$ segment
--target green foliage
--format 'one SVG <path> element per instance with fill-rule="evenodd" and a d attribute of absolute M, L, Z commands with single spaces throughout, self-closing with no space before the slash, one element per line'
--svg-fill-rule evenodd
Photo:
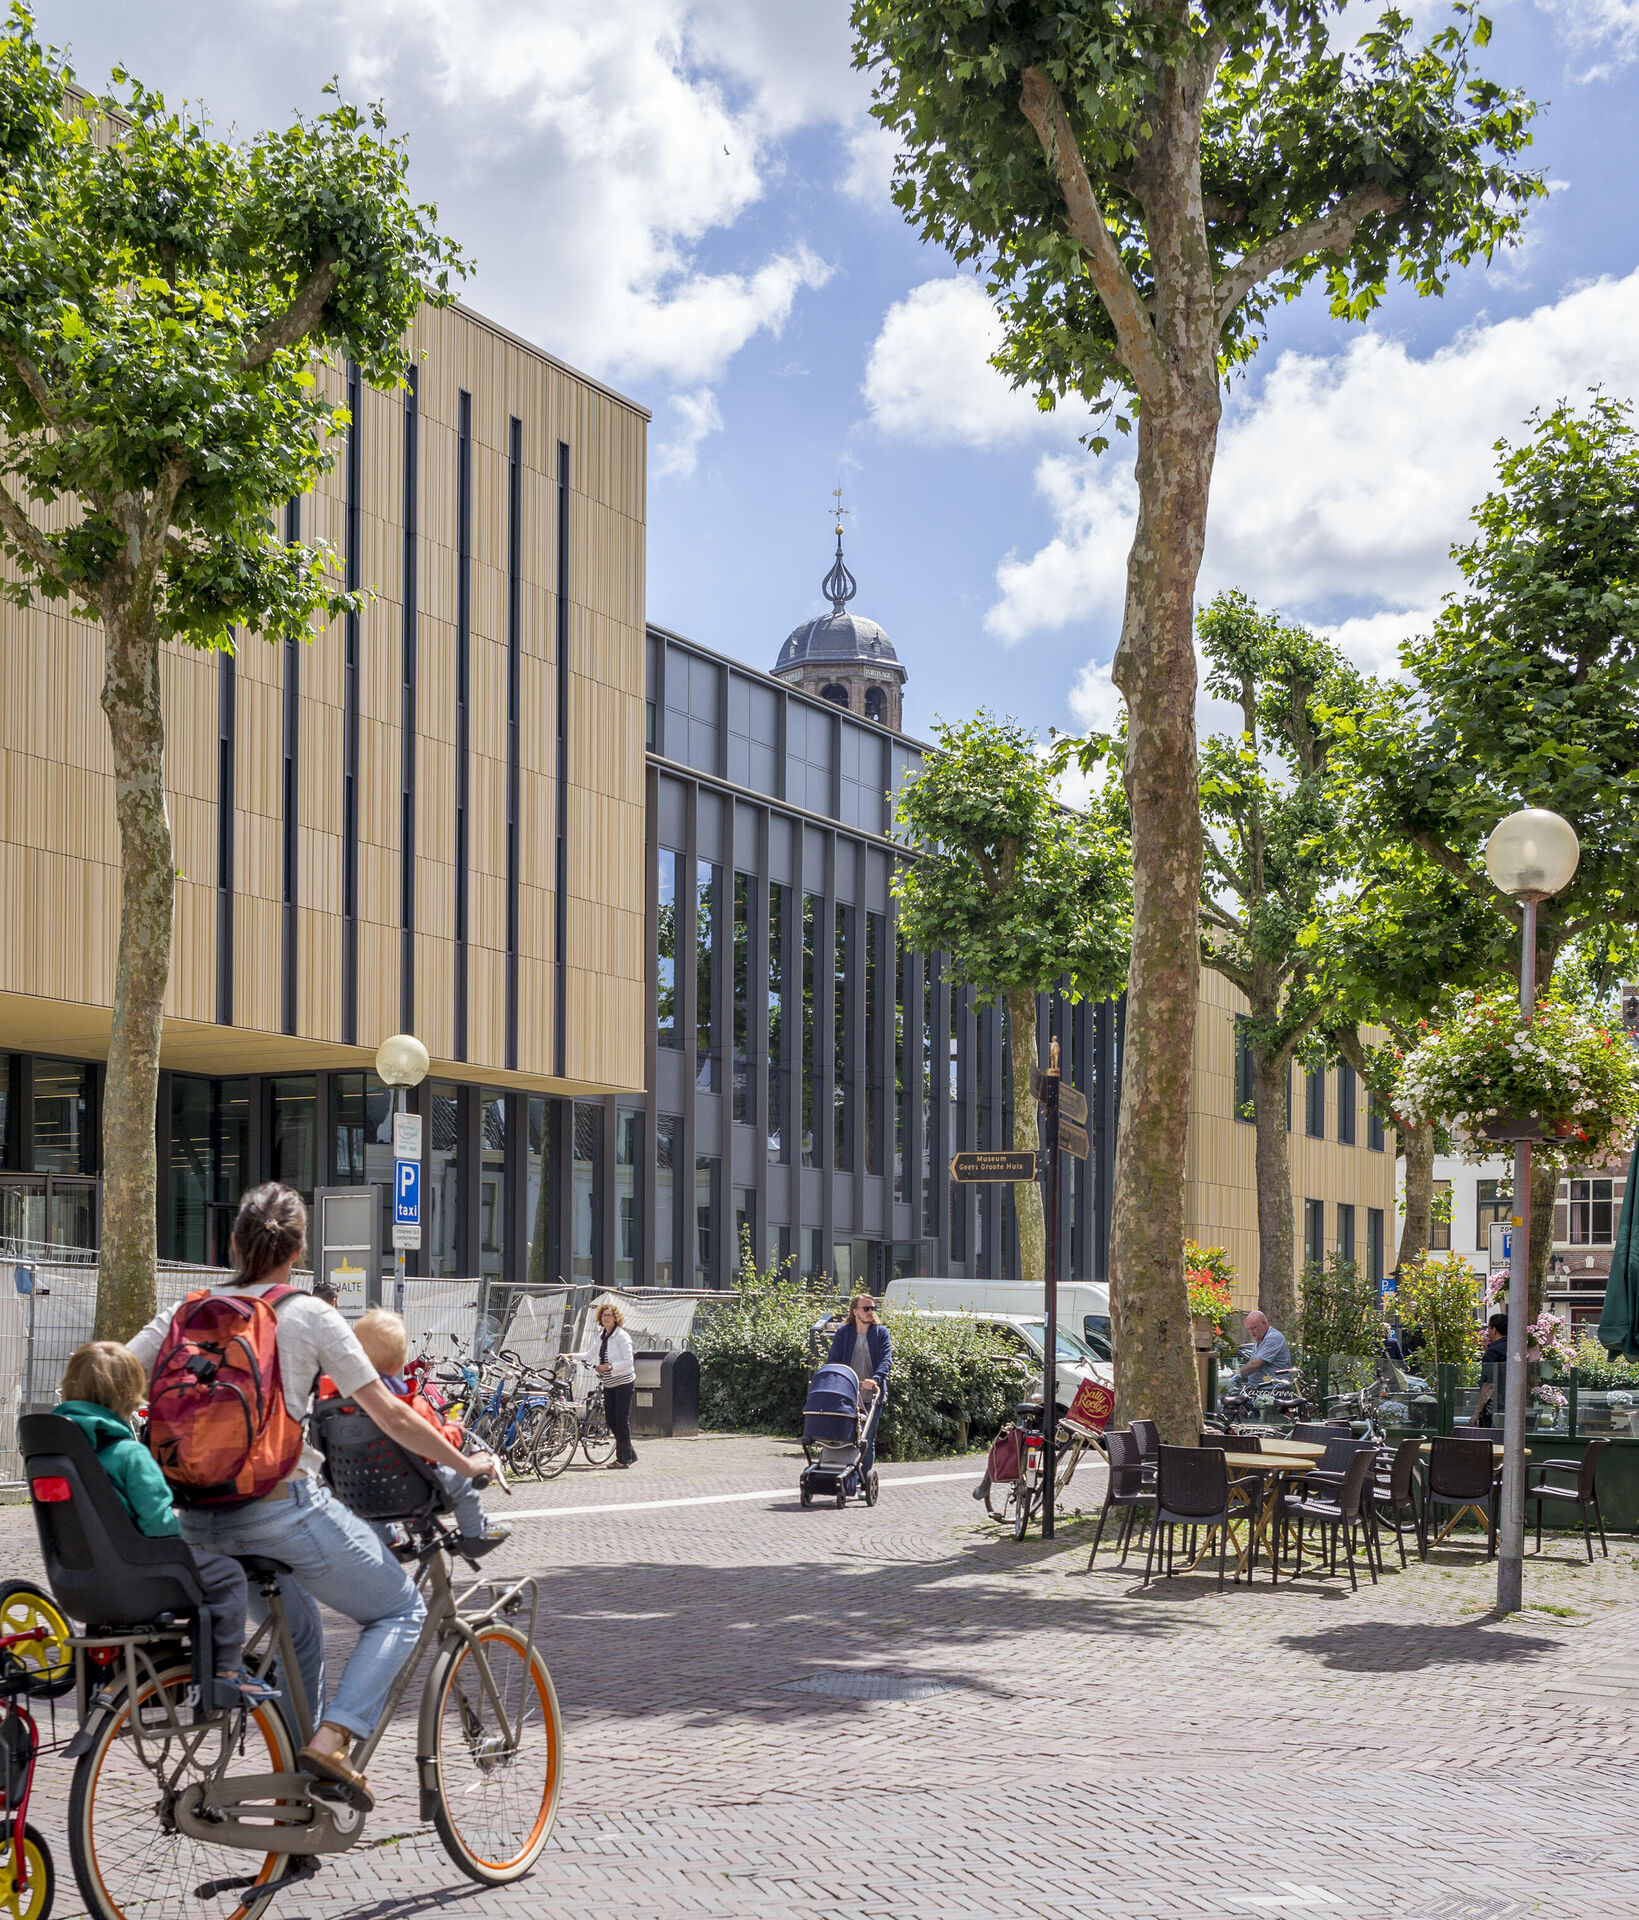
<path fill-rule="evenodd" d="M 1538 984 L 1546 987 L 1567 944 L 1583 944 L 1582 970 L 1608 987 L 1639 923 L 1639 444 L 1628 405 L 1597 394 L 1582 411 L 1564 405 L 1534 419 L 1525 445 L 1500 447 L 1499 486 L 1474 512 L 1478 537 L 1455 552 L 1466 590 L 1451 597 L 1430 634 L 1401 649 L 1410 679 L 1381 685 L 1360 723 L 1341 722 L 1340 773 L 1356 787 L 1355 831 L 1399 846 L 1410 895 L 1436 917 L 1455 886 L 1483 916 L 1486 945 L 1470 975 L 1519 974 L 1519 910 L 1492 886 L 1483 867 L 1483 842 L 1498 820 L 1521 806 L 1550 808 L 1571 821 L 1581 839 L 1581 862 L 1568 888 L 1539 906 Z M 1402 965 L 1429 978 L 1423 938 L 1407 940 Z M 1387 893 L 1373 910 L 1396 912 L 1395 896 Z"/>
<path fill-rule="evenodd" d="M 1324 1262 L 1306 1261 L 1301 1274 L 1298 1344 L 1306 1364 L 1312 1365 L 1333 1355 L 1372 1357 L 1381 1351 L 1384 1335 L 1384 1320 L 1377 1284 L 1362 1272 L 1357 1263 L 1334 1251 Z"/>
<path fill-rule="evenodd" d="M 1469 1362 L 1475 1358 L 1480 1327 L 1479 1316 L 1483 1282 L 1460 1253 L 1436 1253 L 1431 1251 L 1400 1269 L 1393 1312 L 1404 1332 L 1421 1332 L 1425 1343 L 1416 1356 L 1417 1371 L 1430 1377 L 1436 1364 Z"/>
<path fill-rule="evenodd" d="M 409 200 L 404 142 L 388 137 L 381 114 L 345 104 L 243 143 L 215 138 L 203 116 L 178 112 L 121 70 L 112 94 L 75 104 L 67 64 L 37 41 L 29 8 L 15 3 L 0 42 L 4 195 L 0 203 L 0 544 L 14 568 L 5 590 L 16 602 L 71 597 L 95 617 L 150 614 L 159 636 L 224 648 L 240 626 L 278 639 L 351 604 L 336 586 L 334 556 L 321 544 L 286 546 L 273 523 L 278 508 L 309 490 L 332 459 L 327 442 L 348 420 L 313 377 L 316 354 L 351 359 L 375 385 L 400 384 L 408 363 L 404 337 L 422 298 L 446 304 L 461 255 L 436 229 L 434 209 Z"/>
<path fill-rule="evenodd" d="M 990 1439 L 1030 1384 L 998 1334 L 966 1316 L 936 1317 L 884 1313 L 883 1320 L 894 1340 L 894 1361 L 877 1447 L 883 1459 L 910 1459 L 943 1454 Z M 707 1428 L 800 1434 L 806 1387 L 816 1365 L 809 1346 L 809 1332 L 831 1304 L 787 1279 L 756 1274 L 748 1285 L 743 1278 L 739 1298 L 698 1319 L 690 1343 L 701 1367 L 701 1421 Z"/>
<path fill-rule="evenodd" d="M 1167 137 L 1179 133 L 1179 97 L 1203 98 L 1198 179 L 1212 283 L 1235 287 L 1235 270 L 1267 246 L 1355 206 L 1363 209 L 1357 229 L 1280 247 L 1223 318 L 1219 354 L 1225 367 L 1248 359 L 1260 342 L 1268 309 L 1320 281 L 1333 316 L 1358 322 L 1377 308 L 1392 276 L 1427 294 L 1442 291 L 1451 269 L 1515 243 L 1526 203 L 1544 191 L 1539 178 L 1516 165 L 1530 138 L 1531 102 L 1474 72 L 1471 53 L 1490 33 L 1471 5 L 1419 44 L 1409 15 L 1386 9 L 1351 50 L 1333 39 L 1336 0 L 1298 0 L 1280 7 L 1238 0 L 1191 8 L 1109 7 L 1100 0 L 854 0 L 856 63 L 876 74 L 875 115 L 898 139 L 894 199 L 920 233 L 985 271 L 1006 327 L 996 364 L 1048 406 L 1075 394 L 1103 409 L 1134 380 L 1019 99 L 1027 70 L 1040 71 L 1060 94 L 1103 219 L 1127 276 L 1161 327 L 1167 322 L 1156 290 L 1178 262 L 1155 246 L 1155 210 L 1182 159 Z"/>
<path fill-rule="evenodd" d="M 1206 691 L 1242 710 L 1239 734 L 1209 736 L 1201 750 L 1199 784 L 1205 837 L 1202 893 L 1203 961 L 1242 991 L 1252 1009 L 1245 1021 L 1253 1046 L 1279 1064 L 1324 1020 L 1330 1005 L 1318 986 L 1319 950 L 1303 937 L 1321 906 L 1351 874 L 1352 849 L 1340 830 L 1341 806 L 1329 773 L 1329 753 L 1338 718 L 1357 708 L 1363 681 L 1332 643 L 1259 610 L 1243 593 L 1220 593 L 1198 617 L 1197 631 L 1207 666 Z"/>
<path fill-rule="evenodd" d="M 1585 1333 L 1576 1338 L 1574 1362 L 1580 1386 L 1599 1391 L 1618 1390 L 1639 1390 L 1639 1360 L 1608 1358 L 1605 1349 L 1596 1337 Z"/>
<path fill-rule="evenodd" d="M 911 948 L 948 953 L 955 978 L 975 986 L 983 1000 L 1016 989 L 1039 993 L 1064 978 L 1070 997 L 1103 999 L 1121 990 L 1130 936 L 1130 851 L 1122 826 L 1098 800 L 1087 814 L 1065 809 L 1054 796 L 1051 772 L 1025 728 L 981 713 L 962 724 L 935 723 L 933 749 L 900 789 L 896 818 L 905 838 L 919 850 L 894 877 L 901 932 Z"/>

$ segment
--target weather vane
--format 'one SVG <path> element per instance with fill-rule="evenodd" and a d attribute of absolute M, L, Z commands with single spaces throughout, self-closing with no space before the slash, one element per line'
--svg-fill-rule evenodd
<path fill-rule="evenodd" d="M 835 504 L 832 516 L 835 521 L 835 530 L 839 540 L 843 530 L 843 520 L 845 516 L 851 516 L 853 510 L 846 508 L 842 505 L 843 490 L 840 485 L 832 491 Z"/>

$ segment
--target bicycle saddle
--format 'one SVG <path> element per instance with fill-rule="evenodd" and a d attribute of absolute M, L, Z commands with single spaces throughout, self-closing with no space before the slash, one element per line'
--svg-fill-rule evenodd
<path fill-rule="evenodd" d="M 292 1573 L 292 1569 L 284 1563 L 266 1556 L 250 1554 L 233 1555 L 245 1570 L 248 1577 L 263 1580 L 276 1580 L 280 1575 Z"/>

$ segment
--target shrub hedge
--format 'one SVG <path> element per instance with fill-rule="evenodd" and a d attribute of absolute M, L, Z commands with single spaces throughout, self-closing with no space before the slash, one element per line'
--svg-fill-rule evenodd
<path fill-rule="evenodd" d="M 892 1336 L 894 1357 L 887 1402 L 878 1435 L 878 1453 L 886 1460 L 925 1458 L 988 1442 L 1028 1388 L 1029 1380 L 996 1333 L 967 1318 L 931 1319 L 889 1311 L 881 1316 Z M 822 1298 L 791 1281 L 743 1275 L 739 1298 L 697 1318 L 690 1343 L 701 1369 L 700 1422 L 709 1429 L 800 1434 L 806 1386 L 817 1362 L 810 1356 L 809 1331 L 826 1313 L 843 1309 L 845 1302 Z"/>

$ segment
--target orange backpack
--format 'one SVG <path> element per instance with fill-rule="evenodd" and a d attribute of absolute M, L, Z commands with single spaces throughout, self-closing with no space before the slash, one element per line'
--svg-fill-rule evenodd
<path fill-rule="evenodd" d="M 149 1446 L 181 1506 L 231 1508 L 262 1498 L 294 1470 L 303 1446 L 302 1424 L 289 1415 L 282 1389 L 276 1339 L 276 1304 L 299 1289 L 281 1284 L 256 1297 L 209 1290 L 191 1293 L 176 1311 L 153 1367 L 149 1397 Z"/>

